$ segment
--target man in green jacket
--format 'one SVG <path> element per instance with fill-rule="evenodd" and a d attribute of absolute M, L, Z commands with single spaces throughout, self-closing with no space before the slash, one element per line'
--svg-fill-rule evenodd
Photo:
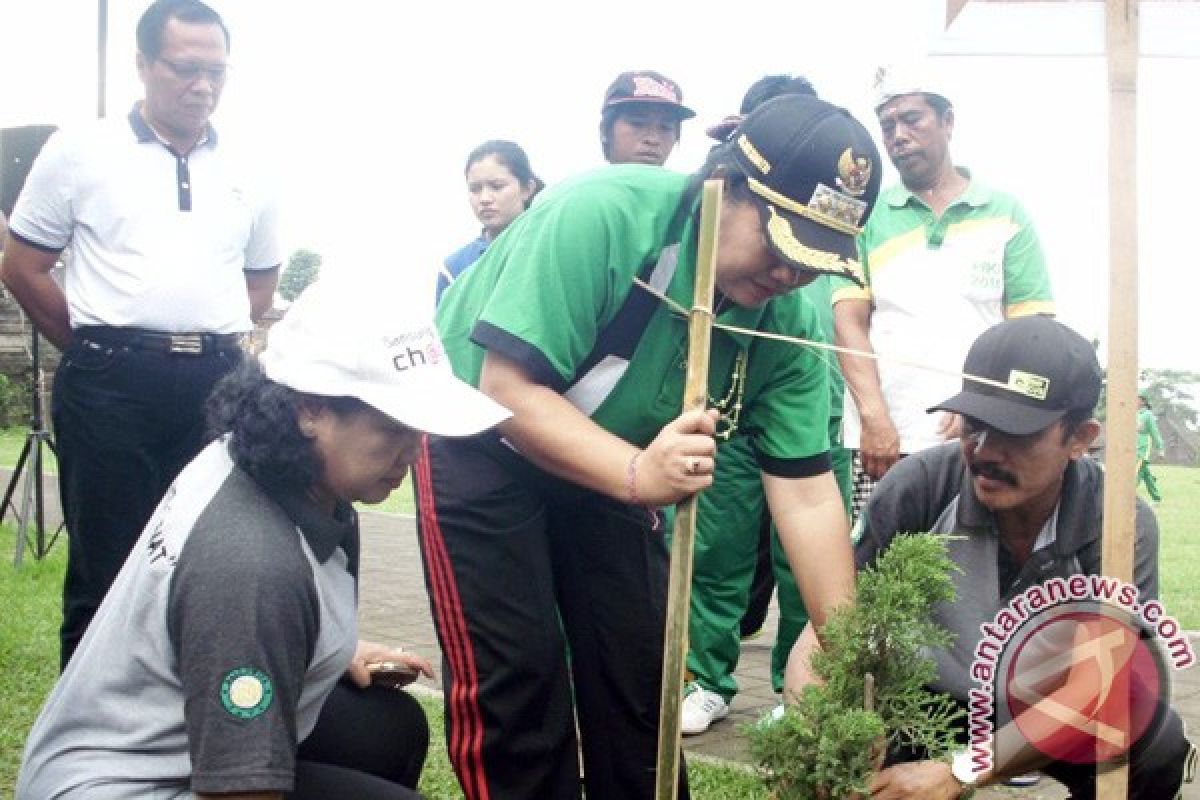
<path fill-rule="evenodd" d="M 1137 415 L 1137 483 L 1144 483 L 1148 494 L 1154 503 L 1158 504 L 1162 499 L 1156 480 L 1149 467 L 1151 451 L 1157 451 L 1160 460 L 1165 454 L 1163 442 L 1154 414 L 1151 409 L 1146 394 L 1142 393 L 1139 397 L 1139 409 Z"/>

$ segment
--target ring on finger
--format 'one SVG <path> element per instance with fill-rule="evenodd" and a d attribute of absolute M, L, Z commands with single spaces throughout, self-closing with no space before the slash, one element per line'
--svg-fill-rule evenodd
<path fill-rule="evenodd" d="M 699 461 L 696 457 L 691 457 L 687 459 L 687 472 L 693 475 L 697 473 L 699 466 Z"/>

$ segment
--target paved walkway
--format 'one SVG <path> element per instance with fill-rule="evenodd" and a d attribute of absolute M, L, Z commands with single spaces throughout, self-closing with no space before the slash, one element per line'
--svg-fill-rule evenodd
<path fill-rule="evenodd" d="M 431 658 L 440 676 L 440 655 L 425 593 L 414 520 L 408 517 L 368 513 L 361 514 L 363 538 L 360 615 L 361 636 L 400 644 Z M 744 643 L 736 676 L 741 689 L 733 704 L 731 714 L 702 735 L 684 738 L 684 747 L 689 754 L 749 763 L 746 739 L 738 732 L 741 725 L 758 719 L 778 703 L 769 681 L 770 652 L 777 622 L 774 607 L 760 637 Z M 1175 675 L 1174 702 L 1194 730 L 1200 730 L 1200 669 L 1194 668 Z M 1046 778 L 1035 789 L 990 789 L 978 793 L 975 797 L 1032 800 L 1059 800 L 1067 795 L 1060 785 Z M 1200 786 L 1192 785 L 1184 793 L 1185 800 L 1200 800 Z M 429 689 L 440 689 L 439 682 L 421 678 L 421 683 Z"/>

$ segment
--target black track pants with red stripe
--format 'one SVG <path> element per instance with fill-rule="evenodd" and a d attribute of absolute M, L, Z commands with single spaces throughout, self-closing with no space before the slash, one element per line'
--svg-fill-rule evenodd
<path fill-rule="evenodd" d="M 468 800 L 568 800 L 581 794 L 580 751 L 588 800 L 651 800 L 654 790 L 668 561 L 666 546 L 649 513 L 548 476 L 501 443 L 494 433 L 462 440 L 428 437 L 416 471 L 419 530 L 427 587 L 443 657 L 447 743 L 450 759 Z M 680 797 L 687 798 L 686 777 L 681 775 Z M 575 742 L 576 716 L 581 742 Z"/>

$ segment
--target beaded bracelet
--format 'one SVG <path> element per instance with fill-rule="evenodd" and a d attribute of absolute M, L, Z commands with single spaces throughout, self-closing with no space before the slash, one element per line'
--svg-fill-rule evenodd
<path fill-rule="evenodd" d="M 628 464 L 626 475 L 626 488 L 630 503 L 634 505 L 643 505 L 636 489 L 637 463 L 643 451 L 637 450 L 631 458 Z"/>

